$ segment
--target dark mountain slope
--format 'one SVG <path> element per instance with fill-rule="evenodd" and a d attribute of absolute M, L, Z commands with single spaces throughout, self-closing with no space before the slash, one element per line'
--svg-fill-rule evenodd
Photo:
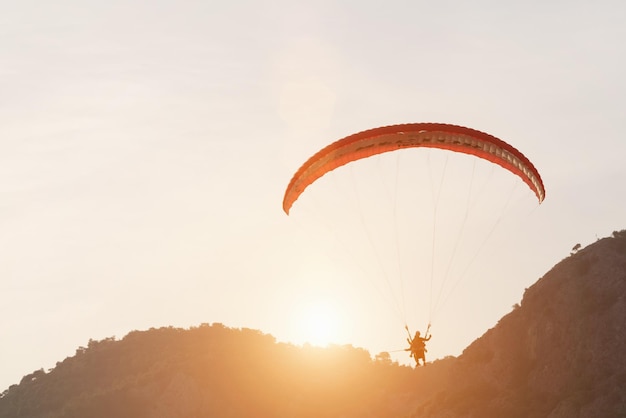
<path fill-rule="evenodd" d="M 521 305 L 500 320 L 496 326 L 470 345 L 456 361 L 450 379 L 441 393 L 422 405 L 415 413 L 416 417 L 568 417 L 626 417 L 626 230 L 595 243 L 562 261 L 525 292 Z"/>
<path fill-rule="evenodd" d="M 325 349 L 276 343 L 273 337 L 248 329 L 232 329 L 214 323 L 187 330 L 166 328 L 132 332 L 121 340 L 90 341 L 88 348 L 79 348 L 75 356 L 66 359 L 46 374 L 42 369 L 24 377 L 20 383 L 11 387 L 0 400 L 0 417 L 4 418 L 143 417 L 397 417 L 407 416 L 417 406 L 421 396 L 433 394 L 430 382 L 408 367 L 399 366 L 384 358 L 374 361 L 366 351 L 348 346 L 338 346 Z"/>

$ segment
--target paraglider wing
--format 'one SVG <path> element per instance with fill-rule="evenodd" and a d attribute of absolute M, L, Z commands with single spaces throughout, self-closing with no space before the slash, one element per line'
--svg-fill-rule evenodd
<path fill-rule="evenodd" d="M 473 129 L 455 125 L 436 123 L 416 123 L 387 126 L 373 129 L 354 134 L 339 140 L 322 149 L 305 162 L 295 174 L 286 189 L 283 201 L 283 210 L 288 214 L 293 204 L 309 185 L 325 174 L 350 162 L 386 152 L 407 148 L 418 147 L 436 148 L 474 155 L 478 157 L 498 164 L 521 178 L 537 196 L 539 203 L 545 199 L 545 191 L 540 175 L 532 163 L 517 149 L 496 137 Z"/>

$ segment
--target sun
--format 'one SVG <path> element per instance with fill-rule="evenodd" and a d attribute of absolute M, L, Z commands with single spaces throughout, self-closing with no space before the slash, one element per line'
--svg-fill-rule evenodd
<path fill-rule="evenodd" d="M 300 332 L 303 340 L 311 345 L 325 347 L 332 343 L 336 343 L 340 337 L 340 327 L 341 318 L 336 309 L 328 304 L 323 302 L 317 302 L 306 307 L 302 313 L 302 319 Z"/>

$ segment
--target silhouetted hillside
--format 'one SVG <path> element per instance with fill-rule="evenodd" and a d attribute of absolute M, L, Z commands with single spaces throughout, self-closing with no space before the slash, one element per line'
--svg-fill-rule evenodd
<path fill-rule="evenodd" d="M 268 417 L 481 417 L 551 417 L 626 417 L 626 231 L 622 231 L 577 252 L 561 262 L 525 292 L 522 303 L 467 348 L 461 356 L 437 361 L 417 370 L 395 364 L 384 354 L 372 359 L 367 351 L 349 346 L 337 346 L 326 349 L 277 343 L 273 337 L 254 330 L 229 328 L 219 324 L 205 325 L 189 329 L 165 328 L 131 332 L 120 341 L 113 338 L 91 342 L 49 371 L 37 370 L 0 395 L 0 418 L 57 418 L 100 417 L 131 418 Z"/>
<path fill-rule="evenodd" d="M 20 383 L 11 387 L 0 400 L 0 418 L 115 417 L 151 417 L 389 417 L 407 416 L 419 401 L 418 392 L 432 394 L 428 387 L 431 383 L 410 368 L 392 363 L 387 356 L 373 361 L 367 351 L 349 346 L 337 346 L 326 349 L 277 343 L 272 337 L 250 329 L 230 329 L 218 323 L 190 329 L 165 328 L 131 332 L 121 340 L 90 341 L 88 347 L 78 349 L 75 356 L 66 359 L 48 373 L 40 370 L 24 377 Z"/>
<path fill-rule="evenodd" d="M 500 320 L 498 324 L 469 346 L 455 361 L 450 379 L 440 393 L 417 409 L 415 417 L 470 417 L 491 418 L 509 417 L 591 418 L 626 417 L 626 231 L 614 232 L 613 238 L 605 238 L 563 260 L 535 284 L 526 290 L 521 305 Z"/>

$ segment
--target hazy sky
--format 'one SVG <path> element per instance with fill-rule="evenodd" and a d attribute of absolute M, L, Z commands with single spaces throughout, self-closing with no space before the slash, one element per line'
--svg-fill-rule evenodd
<path fill-rule="evenodd" d="M 375 2 L 353 1 L 25 1 L 0 3 L 0 391 L 37 369 L 52 367 L 90 341 L 160 326 L 192 327 L 205 322 L 257 329 L 294 344 L 319 338 L 366 348 L 373 354 L 405 348 L 404 321 L 423 330 L 426 319 L 417 315 L 398 318 L 395 307 L 425 304 L 423 294 L 400 291 L 401 303 L 383 296 L 386 283 L 355 244 L 356 257 L 333 250 L 340 239 L 323 234 L 305 201 L 297 202 L 289 218 L 281 210 L 283 192 L 294 171 L 316 150 L 348 134 L 383 125 L 413 122 L 444 122 L 468 126 L 496 135 L 523 151 L 542 173 L 548 194 L 540 207 L 522 183 L 517 203 L 437 316 L 428 359 L 458 354 L 521 301 L 523 292 L 579 243 L 585 245 L 626 227 L 626 80 L 626 4 L 621 1 L 397 1 Z M 317 200 L 343 208 L 341 176 L 336 185 L 310 190 Z M 394 358 L 408 363 L 407 353 L 394 353 Z M 325 319 L 328 336 L 317 335 Z"/>

